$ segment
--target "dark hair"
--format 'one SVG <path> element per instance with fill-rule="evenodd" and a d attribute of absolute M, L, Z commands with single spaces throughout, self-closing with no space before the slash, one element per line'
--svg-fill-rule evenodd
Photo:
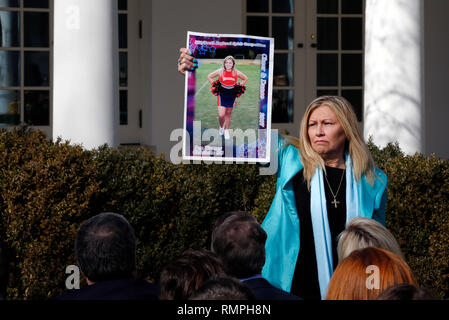
<path fill-rule="evenodd" d="M 6 248 L 6 247 L 7 246 L 0 242 L 0 299 L 6 297 L 8 283 L 9 277 L 9 271 L 8 256 Z"/>
<path fill-rule="evenodd" d="M 229 214 L 217 224 L 212 234 L 212 243 L 211 245 L 212 251 L 216 253 L 223 262 L 226 272 L 233 277 L 242 278 L 261 273 L 262 268 L 265 263 L 265 243 L 268 236 L 256 219 L 247 212 L 236 212 Z"/>
<path fill-rule="evenodd" d="M 377 296 L 376 300 L 438 300 L 431 291 L 425 288 L 418 287 L 412 284 L 403 283 L 401 284 L 395 285 L 387 289 L 381 293 Z"/>
<path fill-rule="evenodd" d="M 80 229 L 76 237 L 75 244 L 76 255 L 82 272 L 90 281 L 96 282 L 133 277 L 136 270 L 136 238 L 133 228 L 123 216 L 115 213 L 103 213 L 90 218 Z"/>
<path fill-rule="evenodd" d="M 242 216 L 247 214 L 247 212 L 241 211 L 234 211 L 232 212 L 227 212 L 221 215 L 216 219 L 214 227 L 214 230 L 218 228 L 225 220 L 232 216 Z"/>
<path fill-rule="evenodd" d="M 247 285 L 234 278 L 230 277 L 219 277 L 210 280 L 205 283 L 201 286 L 197 292 L 193 294 L 189 300 L 256 300 L 255 296 Z"/>
<path fill-rule="evenodd" d="M 213 277 L 225 275 L 223 264 L 214 253 L 204 249 L 194 250 L 189 249 L 183 253 L 173 261 L 164 267 L 160 274 L 159 283 L 159 300 L 186 300 L 194 292 L 206 281 Z"/>

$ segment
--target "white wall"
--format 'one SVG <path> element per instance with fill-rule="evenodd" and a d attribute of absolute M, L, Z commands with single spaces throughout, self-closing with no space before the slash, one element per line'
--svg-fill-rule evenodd
<path fill-rule="evenodd" d="M 449 20 L 447 15 L 449 11 L 449 1 L 445 0 L 425 0 L 425 7 L 425 97 L 426 101 L 425 124 L 425 154 L 435 153 L 438 157 L 449 159 L 449 62 Z"/>
<path fill-rule="evenodd" d="M 187 31 L 219 33 L 242 33 L 242 0 L 211 1 L 207 0 L 179 1 L 154 0 L 150 1 L 142 1 L 142 11 L 144 15 L 144 37 L 150 41 L 142 49 L 142 53 L 150 63 L 141 67 L 149 69 L 149 75 L 142 77 L 145 85 L 143 89 L 145 105 L 143 120 L 143 135 L 142 140 L 144 144 L 156 147 L 156 152 L 168 155 L 171 148 L 177 142 L 170 142 L 170 134 L 174 129 L 183 128 L 184 86 L 184 77 L 177 72 L 177 60 L 180 47 L 185 47 Z"/>

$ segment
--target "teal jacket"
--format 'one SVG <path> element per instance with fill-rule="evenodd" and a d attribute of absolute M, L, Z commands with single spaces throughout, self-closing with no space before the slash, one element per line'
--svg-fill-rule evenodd
<path fill-rule="evenodd" d="M 266 261 L 262 274 L 271 284 L 285 291 L 290 292 L 297 259 L 300 247 L 299 222 L 292 179 L 303 167 L 298 149 L 292 145 L 281 147 L 283 143 L 279 138 L 277 181 L 276 192 L 272 204 L 262 225 L 268 236 L 266 244 Z M 387 198 L 387 177 L 382 171 L 376 168 L 377 179 L 372 187 L 363 175 L 361 181 L 353 183 L 353 191 L 347 189 L 347 204 L 348 210 L 347 221 L 356 216 L 372 218 L 385 226 L 385 210 Z M 332 254 L 329 249 L 330 232 L 324 227 L 316 229 L 314 224 L 314 233 L 317 257 L 318 272 L 322 298 L 324 299 L 327 290 L 327 286 L 333 271 L 332 264 Z M 315 217 L 315 221 L 323 224 L 327 223 L 327 212 L 323 214 L 326 218 Z M 321 200 L 311 199 L 311 208 L 317 202 Z M 354 194 L 352 199 L 348 199 L 348 192 Z M 349 156 L 347 156 L 347 166 L 351 166 Z M 348 171 L 352 171 L 352 166 Z M 325 198 L 323 203 L 325 208 Z"/>

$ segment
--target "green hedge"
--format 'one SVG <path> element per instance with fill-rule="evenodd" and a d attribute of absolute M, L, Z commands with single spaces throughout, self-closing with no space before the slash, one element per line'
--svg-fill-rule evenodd
<path fill-rule="evenodd" d="M 417 277 L 420 284 L 429 288 L 445 299 L 449 299 L 449 161 L 438 159 L 433 156 L 428 158 L 418 154 L 411 156 L 404 156 L 397 144 L 391 144 L 381 151 L 371 143 L 371 151 L 376 163 L 387 174 L 389 181 L 388 189 L 389 193 L 387 206 L 386 223 L 387 227 L 397 239 L 409 264 Z"/>
<path fill-rule="evenodd" d="M 81 147 L 74 147 L 60 141 L 53 143 L 46 141 L 44 135 L 39 132 L 28 133 L 24 130 L 18 130 L 10 133 L 3 130 L 0 134 L 0 180 L 1 238 L 10 249 L 10 255 L 13 278 L 10 282 L 9 298 L 40 298 L 51 297 L 61 286 L 61 280 L 65 274 L 65 266 L 75 263 L 73 252 L 73 240 L 80 224 L 99 208 L 95 208 L 95 200 L 100 190 L 98 181 L 95 176 L 97 166 L 92 153 L 84 151 Z"/>
<path fill-rule="evenodd" d="M 162 266 L 189 247 L 209 247 L 211 226 L 222 212 L 245 209 L 262 221 L 271 203 L 275 190 L 275 176 L 260 176 L 258 166 L 246 164 L 226 165 L 174 165 L 154 155 L 147 148 L 113 149 L 105 146 L 93 151 L 88 151 L 61 141 L 49 142 L 41 132 L 19 129 L 10 132 L 0 131 L 0 238 L 9 246 L 12 276 L 8 291 L 8 299 L 46 299 L 65 291 L 65 267 L 76 263 L 73 253 L 73 243 L 76 232 L 83 221 L 100 212 L 111 211 L 124 214 L 135 228 L 138 241 L 138 269 L 141 276 L 153 281 L 157 279 Z M 443 298 L 449 298 L 449 247 L 449 209 L 449 162 L 420 156 L 405 157 L 396 144 L 380 150 L 371 144 L 370 148 L 377 163 L 389 176 L 389 197 L 387 211 L 387 225 L 397 238 L 410 264 L 421 284 L 431 288 Z"/>

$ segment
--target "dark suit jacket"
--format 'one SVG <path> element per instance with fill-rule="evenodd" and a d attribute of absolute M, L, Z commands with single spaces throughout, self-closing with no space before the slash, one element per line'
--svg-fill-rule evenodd
<path fill-rule="evenodd" d="M 158 291 L 157 286 L 150 283 L 143 279 L 122 279 L 118 280 L 113 280 L 100 282 L 81 288 L 82 289 L 68 291 L 61 295 L 55 298 L 55 300 L 157 300 Z"/>
<path fill-rule="evenodd" d="M 262 278 L 257 278 L 255 279 L 251 279 L 243 281 L 251 290 L 254 294 L 257 300 L 303 300 L 303 299 L 294 295 L 279 289 L 271 285 L 266 279 Z"/>

